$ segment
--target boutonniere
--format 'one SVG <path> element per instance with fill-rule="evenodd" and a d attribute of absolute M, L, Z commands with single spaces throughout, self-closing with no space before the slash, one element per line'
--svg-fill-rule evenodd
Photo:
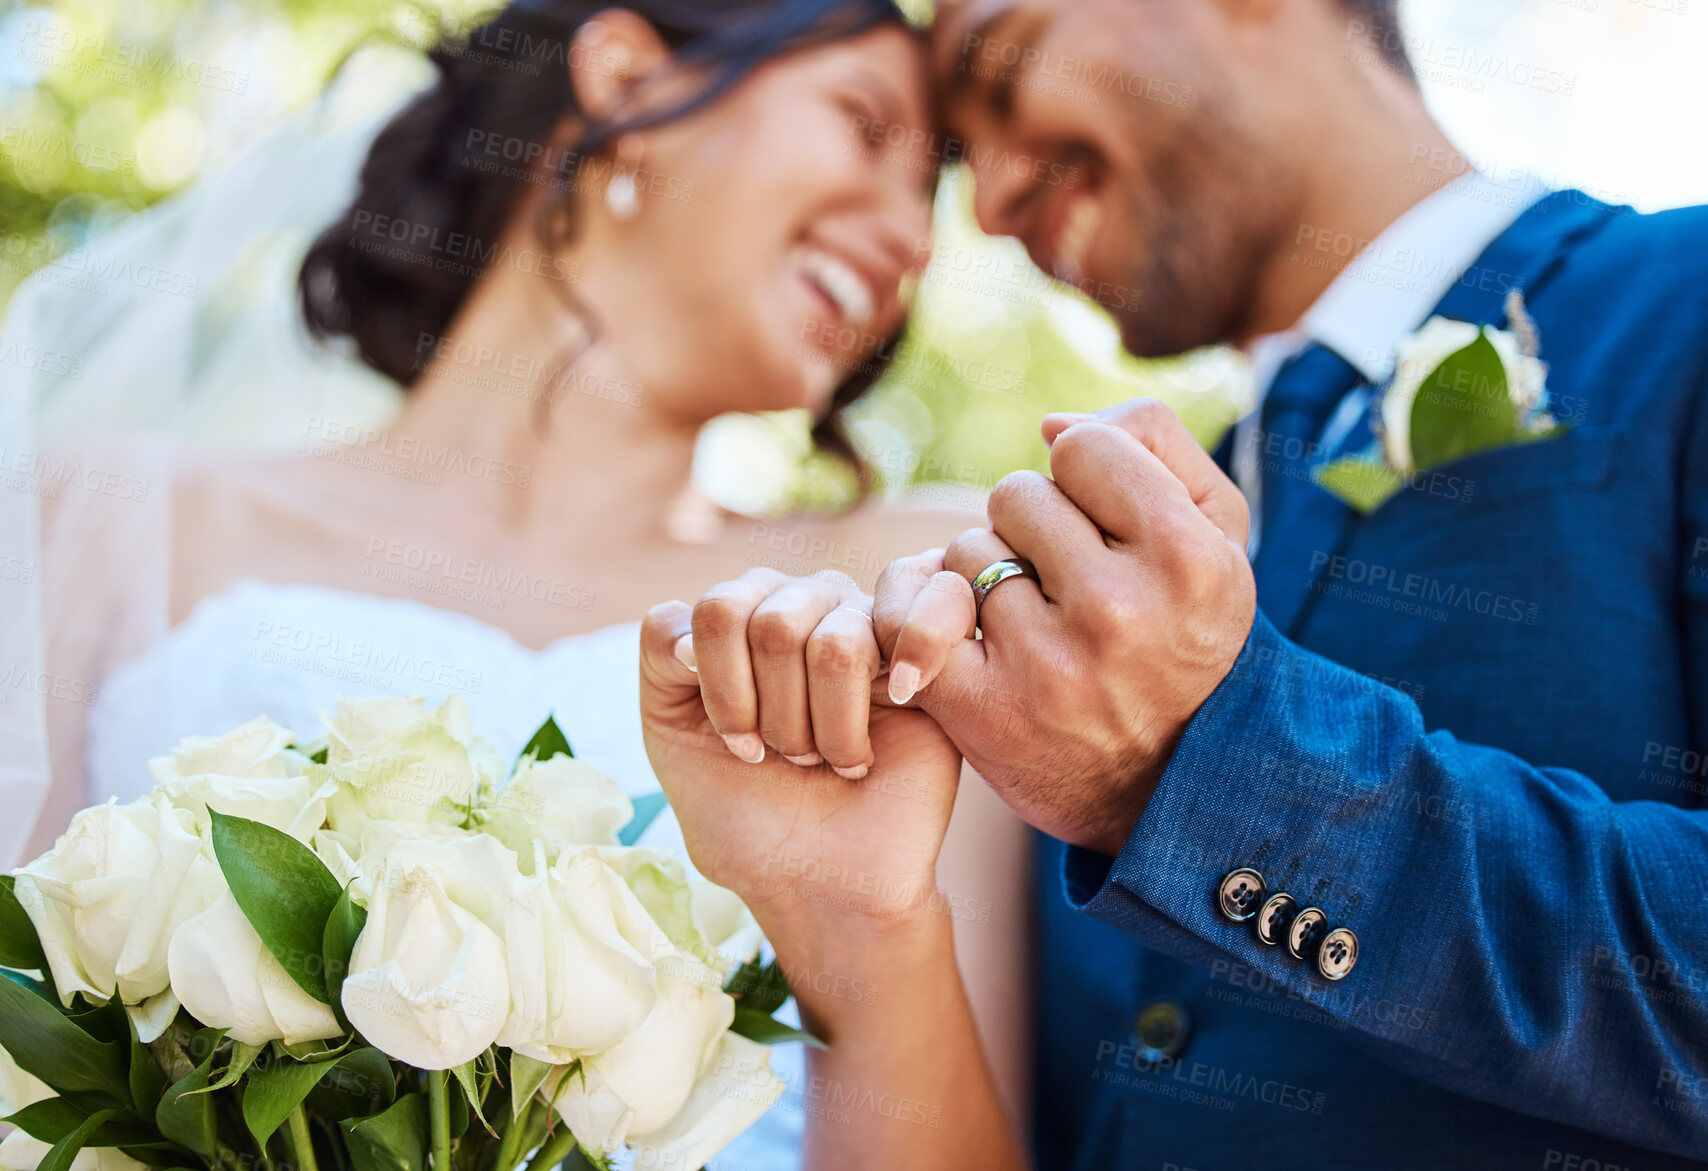
<path fill-rule="evenodd" d="M 1372 405 L 1375 441 L 1364 451 L 1315 468 L 1312 480 L 1365 515 L 1370 514 L 1421 474 L 1479 452 L 1558 437 L 1570 428 L 1558 424 L 1548 410 L 1547 367 L 1539 358 L 1539 336 L 1518 289 L 1512 291 L 1505 302 L 1509 329 L 1503 330 L 1435 316 L 1398 345 L 1394 375 Z"/>

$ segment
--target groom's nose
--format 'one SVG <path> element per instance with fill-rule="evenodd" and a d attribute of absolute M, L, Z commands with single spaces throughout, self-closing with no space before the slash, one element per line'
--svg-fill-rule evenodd
<path fill-rule="evenodd" d="M 979 226 L 987 235 L 1019 237 L 1031 252 L 1035 241 L 1028 238 L 1028 231 L 1035 218 L 1038 184 L 1027 175 L 1019 174 L 1024 168 L 999 165 L 1003 152 L 997 148 L 978 151 L 969 160 L 975 184 L 974 209 Z M 1034 254 L 1033 261 L 1047 267 L 1047 263 Z"/>

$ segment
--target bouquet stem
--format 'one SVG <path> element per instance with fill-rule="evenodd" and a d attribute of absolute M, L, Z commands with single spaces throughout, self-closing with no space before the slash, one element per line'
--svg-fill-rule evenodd
<path fill-rule="evenodd" d="M 429 1096 L 433 1171 L 451 1171 L 451 1147 L 448 1096 L 448 1070 L 430 1070 L 427 1075 Z"/>
<path fill-rule="evenodd" d="M 302 1171 L 318 1171 L 311 1135 L 304 1108 L 299 1104 L 290 1114 L 288 1120 L 290 1138 L 295 1166 Z"/>
<path fill-rule="evenodd" d="M 539 1149 L 528 1165 L 530 1171 L 550 1171 L 558 1166 L 571 1152 L 575 1147 L 575 1139 L 567 1124 L 563 1124 L 560 1130 L 546 1141 Z"/>

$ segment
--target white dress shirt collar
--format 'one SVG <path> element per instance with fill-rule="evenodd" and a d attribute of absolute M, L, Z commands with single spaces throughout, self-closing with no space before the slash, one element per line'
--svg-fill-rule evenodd
<path fill-rule="evenodd" d="M 1432 311 L 1493 241 L 1503 234 L 1533 201 L 1532 193 L 1510 191 L 1474 170 L 1414 205 L 1357 254 L 1290 331 L 1255 338 L 1246 349 L 1260 400 L 1282 364 L 1314 341 L 1340 355 L 1374 386 L 1386 382 L 1393 370 L 1398 343 L 1425 323 Z M 1319 256 L 1328 264 L 1340 263 L 1332 238 L 1321 252 L 1309 240 L 1298 249 L 1303 264 Z"/>

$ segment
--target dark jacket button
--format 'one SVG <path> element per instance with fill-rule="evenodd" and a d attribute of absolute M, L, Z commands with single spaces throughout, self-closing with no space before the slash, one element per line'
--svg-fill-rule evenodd
<path fill-rule="evenodd" d="M 1230 921 L 1243 922 L 1253 917 L 1264 899 L 1266 890 L 1265 881 L 1260 873 L 1250 868 L 1236 868 L 1223 877 L 1217 889 L 1217 903 L 1221 914 Z"/>
<path fill-rule="evenodd" d="M 1277 946 L 1287 937 L 1288 929 L 1299 908 L 1293 896 L 1284 892 L 1278 892 L 1269 896 L 1263 903 L 1257 915 L 1257 937 L 1264 945 Z"/>
<path fill-rule="evenodd" d="M 1342 927 L 1329 932 L 1324 939 L 1317 953 L 1316 964 L 1319 973 L 1328 980 L 1339 981 L 1349 974 L 1357 963 L 1359 952 L 1359 942 L 1355 933 L 1350 929 Z"/>
<path fill-rule="evenodd" d="M 1313 960 L 1328 931 L 1326 915 L 1320 908 L 1306 907 L 1298 912 L 1289 926 L 1287 936 L 1288 949 L 1295 958 L 1307 961 Z"/>
<path fill-rule="evenodd" d="M 1134 1035 L 1137 1045 L 1137 1058 L 1143 1062 L 1153 1064 L 1177 1058 L 1185 1048 L 1191 1027 L 1190 1015 L 1184 1005 L 1175 1000 L 1164 998 L 1149 1002 L 1139 1010 L 1134 1019 Z"/>

